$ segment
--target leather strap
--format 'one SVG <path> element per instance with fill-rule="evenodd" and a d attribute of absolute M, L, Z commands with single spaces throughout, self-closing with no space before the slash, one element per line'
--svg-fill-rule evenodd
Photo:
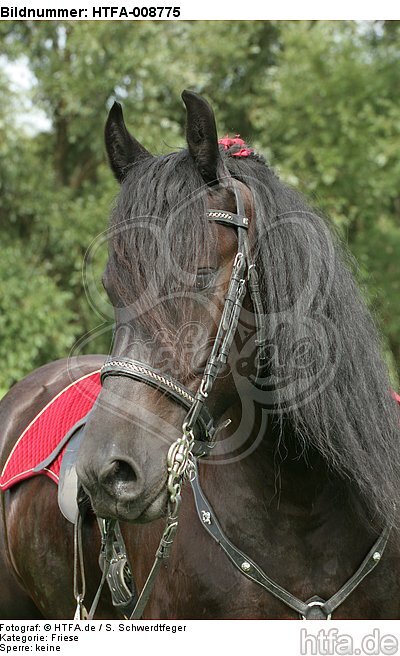
<path fill-rule="evenodd" d="M 160 389 L 165 392 L 177 402 L 185 408 L 192 405 L 194 401 L 194 396 L 191 391 L 167 375 L 161 373 L 150 366 L 139 361 L 121 356 L 115 358 L 111 358 L 105 362 L 100 371 L 101 384 L 109 376 L 115 376 L 122 375 L 148 384 L 156 389 Z"/>
<path fill-rule="evenodd" d="M 119 356 L 106 361 L 100 371 L 100 376 L 102 384 L 106 377 L 113 376 L 121 376 L 126 377 L 143 382 L 150 386 L 163 392 L 188 411 L 192 408 L 196 400 L 195 396 L 190 390 L 180 383 L 167 375 L 161 373 L 150 366 L 139 361 L 125 357 Z M 206 406 L 202 405 L 196 420 L 198 423 L 201 433 L 201 439 L 196 439 L 193 446 L 193 453 L 198 457 L 209 454 L 214 445 L 213 437 L 216 429 L 214 425 L 213 419 Z"/>
<path fill-rule="evenodd" d="M 383 531 L 366 556 L 359 567 L 354 574 L 339 591 L 332 596 L 329 600 L 324 603 L 323 608 L 327 614 L 331 614 L 356 588 L 361 582 L 377 565 L 381 559 L 388 541 L 391 530 L 391 526 L 387 526 Z"/>
<path fill-rule="evenodd" d="M 257 583 L 298 613 L 303 614 L 307 612 L 307 604 L 294 597 L 293 595 L 271 579 L 245 554 L 236 547 L 224 534 L 215 516 L 214 512 L 204 494 L 200 486 L 198 475 L 196 471 L 196 476 L 191 482 L 193 492 L 198 515 L 203 526 L 210 535 L 220 546 L 237 569 L 244 575 L 251 580 Z"/>
<path fill-rule="evenodd" d="M 247 217 L 243 214 L 239 214 L 239 211 L 237 214 L 224 210 L 211 209 L 206 211 L 206 217 L 210 220 L 232 227 L 244 228 L 247 230 L 249 225 L 249 221 Z"/>
<path fill-rule="evenodd" d="M 304 619 L 330 619 L 334 610 L 345 601 L 361 582 L 376 566 L 381 559 L 391 531 L 391 526 L 385 528 L 355 573 L 329 600 L 325 601 L 318 596 L 314 596 L 306 602 L 301 601 L 273 580 L 250 558 L 236 547 L 224 534 L 216 518 L 213 510 L 201 489 L 196 464 L 195 475 L 191 482 L 197 512 L 202 525 L 211 536 L 221 547 L 231 561 L 240 572 L 248 578 L 258 584 L 295 611 Z"/>
<path fill-rule="evenodd" d="M 154 562 L 150 572 L 141 592 L 134 608 L 129 618 L 132 620 L 141 618 L 153 589 L 161 565 L 169 556 L 176 532 L 178 524 L 177 516 L 170 516 L 168 519 L 156 553 Z"/>

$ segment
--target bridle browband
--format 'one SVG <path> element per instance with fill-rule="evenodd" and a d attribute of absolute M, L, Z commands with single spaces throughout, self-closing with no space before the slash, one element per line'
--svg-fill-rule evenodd
<path fill-rule="evenodd" d="M 123 376 L 146 384 L 165 394 L 188 411 L 182 426 L 182 437 L 172 444 L 167 455 L 168 477 L 167 485 L 169 496 L 167 521 L 152 568 L 129 619 L 139 619 L 142 615 L 161 565 L 169 555 L 177 528 L 183 481 L 189 478 L 191 482 L 197 511 L 202 524 L 213 539 L 219 544 L 235 567 L 245 576 L 262 587 L 305 619 L 330 619 L 332 613 L 355 589 L 359 584 L 376 566 L 381 558 L 390 534 L 390 526 L 384 529 L 352 577 L 327 601 L 316 595 L 303 602 L 266 575 L 260 567 L 234 545 L 224 534 L 201 488 L 197 474 L 196 459 L 209 454 L 214 445 L 217 431 L 214 420 L 205 404 L 221 368 L 226 364 L 237 329 L 245 296 L 248 290 L 253 305 L 256 327 L 255 343 L 258 348 L 257 357 L 257 377 L 263 364 L 263 349 L 266 333 L 257 272 L 251 257 L 248 236 L 249 221 L 245 214 L 243 199 L 236 183 L 232 177 L 231 181 L 236 201 L 236 213 L 218 209 L 210 209 L 206 211 L 207 220 L 233 227 L 237 232 L 237 250 L 221 317 L 211 351 L 205 367 L 201 382 L 195 393 L 171 377 L 142 362 L 125 357 L 111 357 L 102 367 L 100 373 L 102 383 L 109 376 Z M 97 605 L 102 585 L 108 575 L 112 561 L 111 553 L 115 540 L 117 521 L 104 519 L 104 529 L 102 537 L 103 577 L 89 615 L 92 620 Z M 83 595 L 77 594 L 77 616 L 81 616 L 83 605 Z"/>

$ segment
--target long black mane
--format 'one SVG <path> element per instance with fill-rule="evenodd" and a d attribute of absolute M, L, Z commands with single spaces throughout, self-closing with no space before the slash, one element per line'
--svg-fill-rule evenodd
<path fill-rule="evenodd" d="M 205 216 L 207 201 L 207 190 L 187 151 L 183 151 L 164 156 L 145 159 L 134 165 L 121 189 L 117 204 L 111 218 L 110 237 L 110 256 L 107 269 L 113 290 L 121 305 L 129 306 L 144 331 L 153 334 L 162 330 L 165 338 L 173 340 L 176 326 L 175 314 L 182 314 L 182 297 L 193 282 L 200 256 L 207 261 L 208 253 L 208 225 Z"/>
<path fill-rule="evenodd" d="M 400 497 L 399 412 L 392 396 L 377 329 L 354 281 L 353 263 L 324 218 L 310 208 L 299 194 L 284 185 L 259 156 L 233 157 L 231 152 L 220 152 L 231 176 L 243 181 L 251 190 L 254 201 L 256 228 L 253 244 L 260 280 L 268 338 L 265 350 L 268 373 L 266 397 L 274 386 L 274 411 L 291 423 L 305 456 L 310 448 L 316 449 L 332 469 L 356 489 L 378 522 L 393 521 L 395 514 L 394 504 Z M 185 276 L 193 276 L 199 262 L 209 258 L 212 250 L 205 213 L 208 191 L 188 152 L 184 150 L 161 157 L 144 159 L 133 166 L 124 183 L 111 222 L 110 258 L 108 274 L 119 303 L 134 305 L 142 329 L 150 334 L 162 329 L 164 339 L 173 339 L 182 316 L 182 294 L 186 288 Z M 290 380 L 290 384 L 279 385 L 283 379 Z"/>

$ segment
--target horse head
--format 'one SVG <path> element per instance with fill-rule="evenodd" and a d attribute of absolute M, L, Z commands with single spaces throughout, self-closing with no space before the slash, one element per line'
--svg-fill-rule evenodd
<path fill-rule="evenodd" d="M 152 156 L 127 130 L 120 105 L 116 102 L 110 111 L 105 130 L 105 142 L 112 171 L 121 185 L 121 192 L 111 220 L 108 263 L 103 278 L 103 284 L 115 309 L 115 334 L 112 355 L 102 370 L 103 388 L 87 424 L 78 462 L 79 477 L 98 515 L 136 521 L 148 521 L 161 516 L 167 507 L 167 454 L 169 446 L 179 436 L 184 418 L 200 397 L 191 432 L 201 451 L 201 442 L 211 441 L 226 412 L 238 402 L 238 390 L 232 372 L 236 370 L 240 350 L 232 347 L 240 315 L 246 314 L 246 341 L 253 347 L 246 361 L 246 377 L 254 377 L 257 365 L 256 331 L 260 324 L 261 305 L 257 306 L 258 325 L 245 287 L 246 277 L 251 275 L 254 293 L 258 295 L 254 264 L 250 262 L 254 234 L 252 196 L 246 184 L 232 178 L 224 163 L 223 156 L 227 146 L 226 140 L 218 141 L 214 114 L 209 104 L 194 92 L 185 91 L 182 95 L 187 111 L 187 150 L 159 157 Z M 232 141 L 234 155 L 248 156 L 250 149 L 243 150 L 241 139 Z M 211 383 L 211 395 L 204 387 Z"/>
<path fill-rule="evenodd" d="M 214 115 L 209 103 L 193 92 L 182 93 L 187 112 L 186 149 L 155 158 L 128 133 L 119 104 L 112 107 L 106 126 L 106 145 L 111 167 L 122 188 L 110 221 L 109 260 L 102 280 L 115 310 L 115 336 L 112 353 L 102 370 L 103 388 L 88 422 L 78 464 L 79 477 L 98 515 L 143 522 L 160 517 L 167 509 L 167 458 L 170 446 L 186 431 L 194 454 L 209 455 L 219 429 L 231 418 L 232 426 L 217 439 L 212 460 L 229 450 L 231 462 L 252 455 L 239 465 L 246 468 L 246 484 L 250 485 L 261 462 L 263 469 L 254 497 L 261 495 L 265 478 L 273 480 L 280 466 L 279 480 L 288 497 L 296 498 L 299 485 L 308 480 L 310 498 L 325 486 L 330 471 L 347 482 L 366 508 L 366 515 L 393 519 L 399 476 L 398 417 L 373 321 L 356 286 L 346 255 L 324 218 L 310 208 L 302 196 L 279 180 L 270 167 L 239 138 L 218 140 Z M 241 473 L 231 467 L 233 477 Z"/>

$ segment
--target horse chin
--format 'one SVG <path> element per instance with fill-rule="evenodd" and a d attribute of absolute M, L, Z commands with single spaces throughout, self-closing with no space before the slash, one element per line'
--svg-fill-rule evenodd
<path fill-rule="evenodd" d="M 142 510 L 137 515 L 137 512 L 132 513 L 129 508 L 125 509 L 124 517 L 118 518 L 127 522 L 144 524 L 161 518 L 162 517 L 166 516 L 167 510 L 167 493 L 163 491 Z"/>
<path fill-rule="evenodd" d="M 92 500 L 92 507 L 95 514 L 104 519 L 110 519 L 132 523 L 138 523 L 142 524 L 151 522 L 165 516 L 167 511 L 167 491 L 163 491 L 150 501 L 150 502 L 138 505 L 136 504 L 124 503 L 120 501 L 107 502 L 103 500 Z"/>

